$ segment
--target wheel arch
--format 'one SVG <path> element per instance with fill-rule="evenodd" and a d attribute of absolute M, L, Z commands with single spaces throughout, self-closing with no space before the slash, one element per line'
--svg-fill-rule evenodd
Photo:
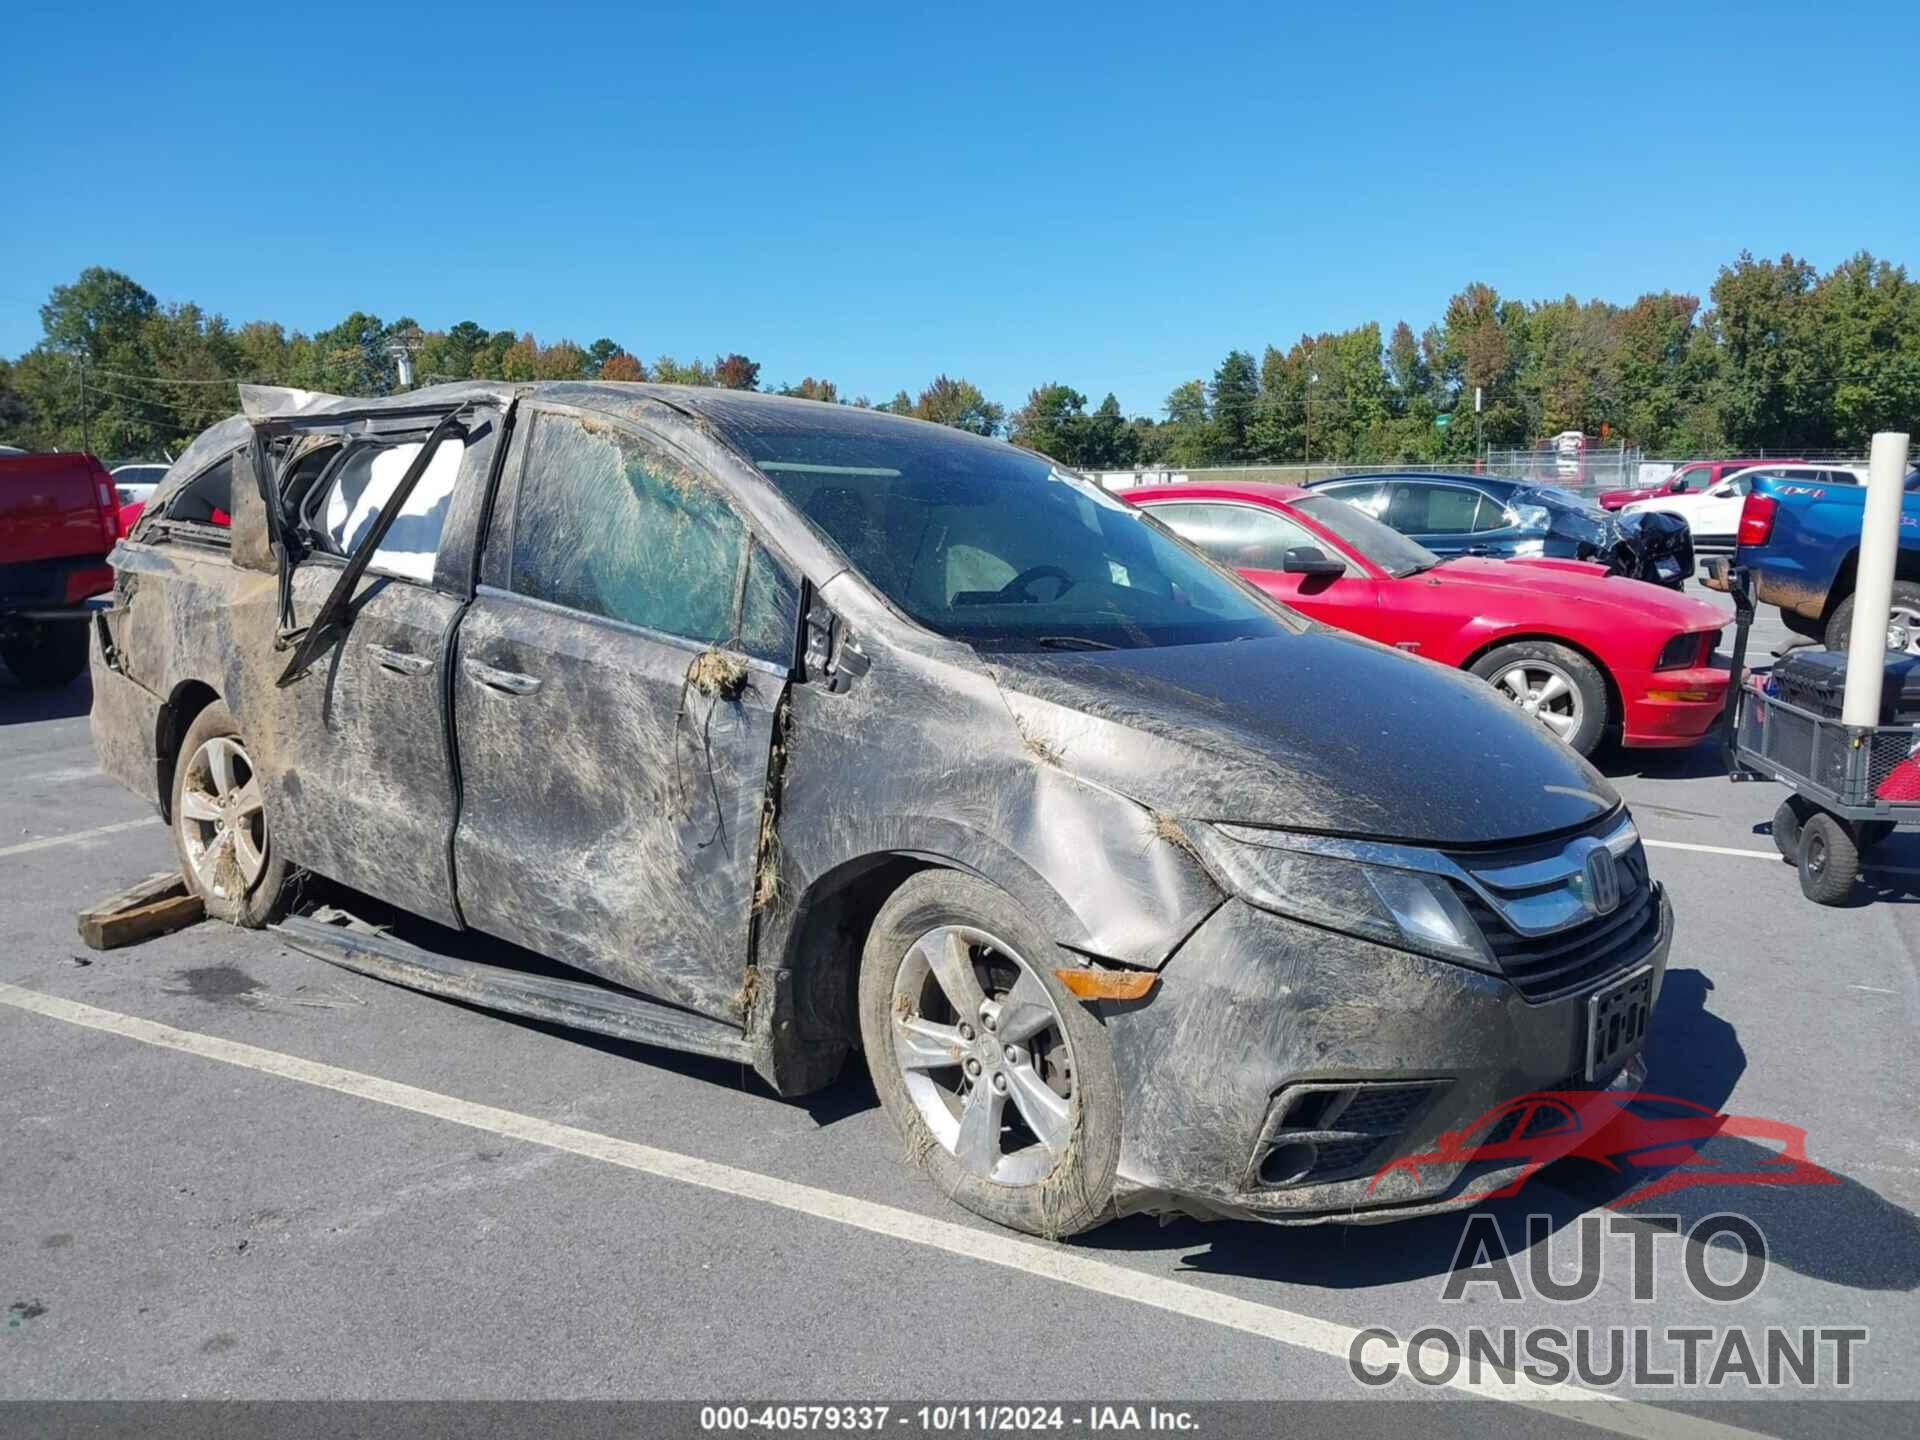
<path fill-rule="evenodd" d="M 1507 645 L 1533 643 L 1557 645 L 1577 653 L 1594 665 L 1603 679 L 1609 711 L 1607 731 L 1617 731 L 1624 720 L 1624 699 L 1618 681 L 1609 665 L 1590 647 L 1562 634 L 1519 631 L 1501 635 L 1484 643 L 1461 661 L 1459 668 L 1467 672 L 1486 656 Z"/>
<path fill-rule="evenodd" d="M 155 726 L 156 787 L 162 818 L 171 825 L 172 785 L 180 747 L 193 722 L 204 709 L 221 699 L 219 692 L 201 679 L 187 679 L 177 683 L 158 709 Z"/>

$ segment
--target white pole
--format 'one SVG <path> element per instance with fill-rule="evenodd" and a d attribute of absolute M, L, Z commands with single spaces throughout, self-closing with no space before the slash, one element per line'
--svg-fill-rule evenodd
<path fill-rule="evenodd" d="M 1873 437 L 1854 594 L 1849 647 L 1850 656 L 1842 708 L 1842 722 L 1853 727 L 1879 724 L 1890 602 L 1899 541 L 1903 481 L 1907 466 L 1909 435 L 1882 431 Z"/>

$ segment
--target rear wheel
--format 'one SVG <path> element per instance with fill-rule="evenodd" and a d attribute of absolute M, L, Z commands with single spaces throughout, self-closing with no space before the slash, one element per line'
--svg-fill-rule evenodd
<path fill-rule="evenodd" d="M 931 870 L 911 877 L 883 906 L 868 936 L 860 978 L 860 1020 L 867 1061 L 878 1093 L 914 1158 L 946 1194 L 971 1211 L 1010 1228 L 1057 1237 L 1092 1228 L 1108 1214 L 1119 1147 L 1121 1097 L 1104 1028 L 1052 975 L 1055 948 L 1037 924 L 1007 896 L 978 877 Z"/>
<path fill-rule="evenodd" d="M 1839 905 L 1849 897 L 1859 870 L 1859 853 L 1851 834 L 1834 816 L 1822 812 L 1814 815 L 1801 827 L 1799 873 L 1802 890 L 1807 898 L 1823 905 Z"/>
<path fill-rule="evenodd" d="M 182 743 L 172 786 L 171 813 L 176 852 L 189 889 L 202 898 L 208 916 L 250 928 L 262 927 L 278 916 L 288 868 L 284 857 L 277 853 L 268 830 L 259 778 L 237 724 L 223 702 L 213 701 L 196 716 Z"/>
<path fill-rule="evenodd" d="M 1474 663 L 1470 672 L 1489 681 L 1497 692 L 1582 756 L 1593 754 L 1611 718 L 1605 680 L 1597 666 L 1576 650 L 1550 642 L 1520 642 L 1499 646 Z"/>
<path fill-rule="evenodd" d="M 0 645 L 0 656 L 19 683 L 36 688 L 59 688 L 71 683 L 88 665 L 88 632 L 85 623 L 70 621 L 26 624 L 12 631 Z"/>
<path fill-rule="evenodd" d="M 1887 646 L 1890 652 L 1920 654 L 1920 582 L 1896 581 L 1893 586 L 1889 615 Z M 1836 607 L 1827 623 L 1825 641 L 1828 649 L 1843 650 L 1848 649 L 1855 606 L 1855 597 L 1850 595 Z"/>

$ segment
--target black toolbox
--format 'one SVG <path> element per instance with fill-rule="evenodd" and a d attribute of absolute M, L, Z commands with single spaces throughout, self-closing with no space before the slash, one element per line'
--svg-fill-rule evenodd
<path fill-rule="evenodd" d="M 1850 652 L 1799 648 L 1780 660 L 1771 671 L 1771 688 L 1780 700 L 1828 719 L 1840 719 Z M 1877 724 L 1920 724 L 1920 655 L 1885 654 L 1881 706 Z"/>

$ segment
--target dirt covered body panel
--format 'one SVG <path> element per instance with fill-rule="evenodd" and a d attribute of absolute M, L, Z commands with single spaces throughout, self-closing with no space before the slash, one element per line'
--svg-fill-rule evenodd
<path fill-rule="evenodd" d="M 450 386 L 378 402 L 250 396 L 263 426 L 320 423 L 349 409 L 478 403 L 593 414 L 600 429 L 643 430 L 724 495 L 801 595 L 789 664 L 749 658 L 737 633 L 711 648 L 512 591 L 519 428 L 495 497 L 455 492 L 451 555 L 429 585 L 366 575 L 336 639 L 305 675 L 283 686 L 276 574 L 258 566 L 265 506 L 236 506 L 231 551 L 164 530 L 167 488 L 255 434 L 230 421 L 196 442 L 115 556 L 120 588 L 96 645 L 96 745 L 109 772 L 159 801 L 172 703 L 210 692 L 228 701 L 266 779 L 268 825 L 290 859 L 429 917 L 488 931 L 741 1032 L 757 1070 L 785 1093 L 826 1084 L 856 1034 L 814 984 L 848 977 L 865 937 L 811 921 L 850 876 L 929 864 L 976 873 L 1013 898 L 1059 948 L 1040 963 L 1157 970 L 1145 1001 L 1099 1004 L 1124 1086 L 1123 1203 L 1143 1208 L 1320 1213 L 1348 1202 L 1347 1191 L 1270 1197 L 1247 1173 L 1276 1092 L 1302 1079 L 1430 1079 L 1477 1114 L 1501 1085 L 1558 1083 L 1574 1068 L 1574 1000 L 1534 1006 L 1501 979 L 1253 910 L 1199 859 L 1192 828 L 1212 821 L 1482 849 L 1586 829 L 1620 808 L 1605 780 L 1473 680 L 1267 607 L 1283 632 L 1248 640 L 1077 652 L 975 648 L 910 621 L 750 459 L 730 426 L 842 426 L 859 437 L 915 422 L 773 397 L 566 382 L 532 387 Z M 293 620 L 308 623 L 341 570 L 338 556 L 294 567 Z M 963 469 L 981 439 L 943 435 Z M 618 517 L 580 515 L 580 530 L 617 528 Z"/>

